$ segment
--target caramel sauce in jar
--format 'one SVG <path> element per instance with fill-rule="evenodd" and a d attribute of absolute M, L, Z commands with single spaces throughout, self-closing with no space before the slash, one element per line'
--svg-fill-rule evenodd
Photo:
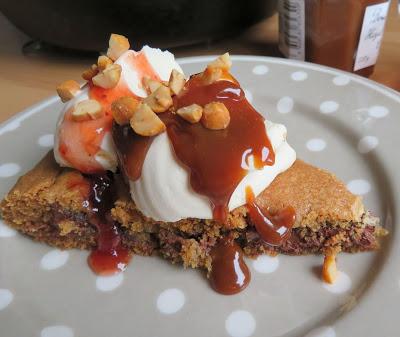
<path fill-rule="evenodd" d="M 358 46 L 366 7 L 386 2 L 388 0 L 305 0 L 306 22 L 305 36 L 306 40 L 305 57 L 307 61 L 333 67 L 355 73 L 362 76 L 370 76 L 374 69 L 374 65 L 357 71 L 353 71 Z"/>

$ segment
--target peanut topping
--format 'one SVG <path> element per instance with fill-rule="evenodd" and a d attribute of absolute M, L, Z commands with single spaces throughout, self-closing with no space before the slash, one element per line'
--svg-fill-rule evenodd
<path fill-rule="evenodd" d="M 100 55 L 98 58 L 97 66 L 100 71 L 104 71 L 107 67 L 113 64 L 113 61 L 108 57 L 104 55 Z"/>
<path fill-rule="evenodd" d="M 102 72 L 101 72 L 92 78 L 93 84 L 106 89 L 114 88 L 118 83 L 120 78 L 122 69 L 120 65 L 116 64 L 113 64 L 109 66 Z"/>
<path fill-rule="evenodd" d="M 178 109 L 176 113 L 181 117 L 187 121 L 191 123 L 195 123 L 199 122 L 202 116 L 203 110 L 202 106 L 195 104 L 194 104 Z"/>
<path fill-rule="evenodd" d="M 113 117 L 117 124 L 122 125 L 128 124 L 134 113 L 140 103 L 139 100 L 136 99 L 132 97 L 121 97 L 112 103 L 111 108 L 111 112 L 112 110 Z"/>
<path fill-rule="evenodd" d="M 207 67 L 206 69 L 201 75 L 205 84 L 208 85 L 213 83 L 219 80 L 223 77 L 223 70 L 220 68 L 211 68 Z"/>
<path fill-rule="evenodd" d="M 143 81 L 143 85 L 147 93 L 150 94 L 156 91 L 156 90 L 163 84 L 158 81 L 154 80 L 147 76 L 144 76 Z"/>
<path fill-rule="evenodd" d="M 66 102 L 72 99 L 80 89 L 80 87 L 79 83 L 73 80 L 67 80 L 60 84 L 56 89 L 58 94 L 62 101 L 62 102 Z"/>
<path fill-rule="evenodd" d="M 93 99 L 89 99 L 87 100 L 81 101 L 76 104 L 73 111 L 72 112 L 72 116 L 73 120 L 78 121 L 83 121 L 92 119 L 96 119 L 102 117 L 103 113 L 103 109 L 100 103 L 97 101 Z"/>
<path fill-rule="evenodd" d="M 232 65 L 232 64 L 229 53 L 225 53 L 217 58 L 217 59 L 208 64 L 207 68 L 217 68 L 221 69 L 225 71 L 229 71 Z"/>
<path fill-rule="evenodd" d="M 333 284 L 337 278 L 337 271 L 336 260 L 336 256 L 332 254 L 325 256 L 322 271 L 322 277 L 324 281 L 328 283 Z"/>
<path fill-rule="evenodd" d="M 94 76 L 98 74 L 99 70 L 97 65 L 95 64 L 93 64 L 89 69 L 85 70 L 82 74 L 82 78 L 88 81 L 91 80 Z"/>
<path fill-rule="evenodd" d="M 229 125 L 230 121 L 230 116 L 229 111 L 223 103 L 217 102 L 211 102 L 204 106 L 203 113 L 201 120 L 203 126 L 209 129 L 214 130 L 218 130 L 225 129 Z"/>
<path fill-rule="evenodd" d="M 213 61 L 208 64 L 206 69 L 203 73 L 202 76 L 205 83 L 206 84 L 210 84 L 219 80 L 223 77 L 224 77 L 224 73 L 228 73 L 231 67 L 232 63 L 230 59 L 229 53 L 225 53 L 217 58 L 217 59 Z"/>
<path fill-rule="evenodd" d="M 169 85 L 168 85 L 170 89 L 173 94 L 178 95 L 184 86 L 186 81 L 184 75 L 175 69 L 173 69 L 170 76 L 169 81 Z"/>
<path fill-rule="evenodd" d="M 118 59 L 122 54 L 128 50 L 130 46 L 129 42 L 127 38 L 121 35 L 115 34 L 111 34 L 109 41 L 109 47 L 107 51 L 107 55 L 110 59 L 114 61 Z"/>
<path fill-rule="evenodd" d="M 159 134 L 165 131 L 166 127 L 164 123 L 161 120 L 147 104 L 143 103 L 138 106 L 138 107 L 135 111 L 130 121 L 130 124 L 133 130 L 138 134 L 144 136 L 154 136 Z"/>
<path fill-rule="evenodd" d="M 96 160 L 101 160 L 107 164 L 107 166 L 116 167 L 118 164 L 115 159 L 113 155 L 112 155 L 108 152 L 104 150 L 100 149 L 96 154 Z"/>
<path fill-rule="evenodd" d="M 165 112 L 169 108 L 172 106 L 173 102 L 169 88 L 163 85 L 162 85 L 157 89 L 150 95 L 144 99 L 144 103 L 145 103 L 156 113 L 160 113 Z"/>

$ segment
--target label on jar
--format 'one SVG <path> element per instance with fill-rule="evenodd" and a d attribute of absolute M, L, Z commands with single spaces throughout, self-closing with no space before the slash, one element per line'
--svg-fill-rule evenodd
<path fill-rule="evenodd" d="M 383 3 L 366 7 L 358 46 L 354 66 L 354 71 L 369 67 L 376 64 L 384 31 L 384 29 L 389 7 L 389 1 Z"/>
<path fill-rule="evenodd" d="M 305 61 L 305 0 L 279 0 L 278 6 L 279 12 L 279 49 L 287 58 Z"/>

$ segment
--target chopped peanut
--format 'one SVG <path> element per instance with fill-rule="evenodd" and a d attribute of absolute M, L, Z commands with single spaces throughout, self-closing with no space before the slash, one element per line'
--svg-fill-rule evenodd
<path fill-rule="evenodd" d="M 210 84 L 219 80 L 224 77 L 225 79 L 226 75 L 229 71 L 231 67 L 232 63 L 230 59 L 229 53 L 225 53 L 217 58 L 217 59 L 208 64 L 207 68 L 206 69 L 202 74 L 203 79 L 205 83 L 206 84 Z"/>
<path fill-rule="evenodd" d="M 89 69 L 85 70 L 82 74 L 82 78 L 88 81 L 91 80 L 94 76 L 98 74 L 99 70 L 97 65 L 95 64 L 93 64 Z"/>
<path fill-rule="evenodd" d="M 191 123 L 195 123 L 199 122 L 202 116 L 203 110 L 202 106 L 195 104 L 191 104 L 193 105 L 186 106 L 178 109 L 176 113 L 181 117 L 187 121 Z"/>
<path fill-rule="evenodd" d="M 116 64 L 113 64 L 109 66 L 102 72 L 101 72 L 92 78 L 93 84 L 100 87 L 107 89 L 113 88 L 118 84 L 121 74 L 122 69 L 120 65 Z"/>
<path fill-rule="evenodd" d="M 172 106 L 173 102 L 169 88 L 163 85 L 160 86 L 160 87 L 147 97 L 144 99 L 144 103 L 145 103 L 156 113 L 160 113 L 164 112 L 169 108 Z"/>
<path fill-rule="evenodd" d="M 332 284 L 334 283 L 337 277 L 337 275 L 336 256 L 332 254 L 325 256 L 322 271 L 322 277 L 325 282 Z"/>
<path fill-rule="evenodd" d="M 150 94 L 157 90 L 162 84 L 161 82 L 154 80 L 147 76 L 144 76 L 143 81 L 143 85 L 148 94 Z"/>
<path fill-rule="evenodd" d="M 83 121 L 87 120 L 100 118 L 103 114 L 103 109 L 100 103 L 97 101 L 93 99 L 89 99 L 87 100 L 81 101 L 76 104 L 73 111 L 72 112 L 72 116 L 73 120 L 78 121 Z"/>
<path fill-rule="evenodd" d="M 118 59 L 122 54 L 128 50 L 130 46 L 129 42 L 127 38 L 121 35 L 115 34 L 111 34 L 109 41 L 109 47 L 107 51 L 107 55 L 110 59 L 114 61 Z"/>
<path fill-rule="evenodd" d="M 96 153 L 96 160 L 99 161 L 99 158 L 103 163 L 105 162 L 107 166 L 116 167 L 117 165 L 116 158 L 111 153 L 101 149 Z"/>
<path fill-rule="evenodd" d="M 122 125 L 128 124 L 134 113 L 140 103 L 139 100 L 136 99 L 132 97 L 121 97 L 112 103 L 111 108 L 111 112 L 112 110 L 113 117 L 117 124 Z"/>
<path fill-rule="evenodd" d="M 173 94 L 178 95 L 184 86 L 186 82 L 184 75 L 175 69 L 173 69 L 170 76 L 169 81 L 169 85 L 168 85 Z"/>
<path fill-rule="evenodd" d="M 203 126 L 209 129 L 215 130 L 219 130 L 224 129 L 229 125 L 230 121 L 230 115 L 229 111 L 223 103 L 217 102 L 212 102 L 204 106 L 203 113 L 201 120 Z"/>
<path fill-rule="evenodd" d="M 112 65 L 113 63 L 113 61 L 108 57 L 104 55 L 102 55 L 98 57 L 98 61 L 97 64 L 98 68 L 100 71 L 104 71 L 107 67 Z"/>
<path fill-rule="evenodd" d="M 166 127 L 164 123 L 161 120 L 147 104 L 143 103 L 138 106 L 138 107 L 135 111 L 130 121 L 130 124 L 133 130 L 138 134 L 144 136 L 154 136 L 161 133 L 165 131 Z"/>
<path fill-rule="evenodd" d="M 223 70 L 220 68 L 206 68 L 206 70 L 202 73 L 202 77 L 205 84 L 211 84 L 219 80 L 223 77 Z"/>
<path fill-rule="evenodd" d="M 62 101 L 62 102 L 66 102 L 72 99 L 80 89 L 80 87 L 79 83 L 73 80 L 67 80 L 60 84 L 56 89 L 58 94 Z"/>
<path fill-rule="evenodd" d="M 232 64 L 229 53 L 225 53 L 217 58 L 217 59 L 208 64 L 207 68 L 217 68 L 221 69 L 225 71 L 229 71 L 232 65 Z"/>

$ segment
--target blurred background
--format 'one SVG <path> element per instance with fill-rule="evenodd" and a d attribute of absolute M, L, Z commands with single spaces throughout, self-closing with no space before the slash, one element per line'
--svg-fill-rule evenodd
<path fill-rule="evenodd" d="M 278 22 L 278 0 L 249 0 L 245 1 L 223 0 L 214 1 L 194 0 L 116 0 L 112 1 L 92 0 L 81 1 L 27 0 L 0 0 L 0 88 L 2 103 L 0 114 L 0 121 L 3 121 L 15 113 L 52 94 L 57 84 L 67 79 L 81 80 L 80 75 L 100 52 L 106 49 L 110 33 L 114 32 L 128 36 L 133 49 L 140 49 L 143 44 L 169 49 L 178 57 L 220 53 L 228 51 L 232 54 L 247 54 L 283 57 L 278 48 L 279 27 Z M 397 1 L 392 1 L 387 21 L 379 59 L 370 78 L 389 86 L 396 90 L 400 90 L 400 19 Z"/>

